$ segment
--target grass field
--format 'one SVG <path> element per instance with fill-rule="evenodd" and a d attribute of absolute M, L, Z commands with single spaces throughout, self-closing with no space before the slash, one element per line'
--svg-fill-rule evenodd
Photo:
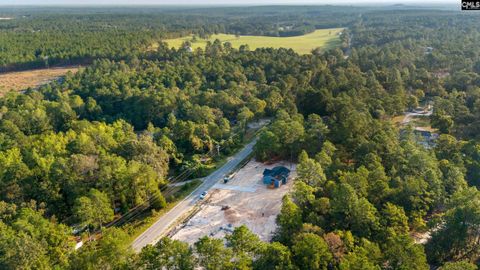
<path fill-rule="evenodd" d="M 76 67 L 59 67 L 57 68 L 43 69 L 24 71 L 15 72 L 11 72 L 0 74 L 0 96 L 11 90 L 18 91 L 24 90 L 30 87 L 34 88 L 44 84 L 48 83 L 61 77 L 65 75 L 68 71 L 75 73 L 80 68 Z"/>
<path fill-rule="evenodd" d="M 216 34 L 211 36 L 208 40 L 204 39 L 197 38 L 197 41 L 192 43 L 192 48 L 195 49 L 200 47 L 205 48 L 207 41 L 213 42 L 214 40 L 218 39 L 222 42 L 230 42 L 235 49 L 242 45 L 248 44 L 251 50 L 256 50 L 254 49 L 263 47 L 282 48 L 280 47 L 291 48 L 300 54 L 306 54 L 311 53 L 312 50 L 318 47 L 325 49 L 330 49 L 340 45 L 339 33 L 344 29 L 342 28 L 333 28 L 331 29 L 320 29 L 308 34 L 302 36 L 288 37 L 247 36 L 242 36 L 236 37 L 235 35 L 225 34 Z M 179 48 L 186 40 L 192 42 L 192 35 L 180 38 L 163 40 L 171 47 Z"/>

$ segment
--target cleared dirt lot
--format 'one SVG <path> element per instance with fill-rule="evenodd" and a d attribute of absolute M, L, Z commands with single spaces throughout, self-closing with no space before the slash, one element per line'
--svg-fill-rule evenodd
<path fill-rule="evenodd" d="M 204 202 L 200 207 L 197 213 L 185 223 L 178 226 L 170 235 L 174 239 L 182 240 L 191 244 L 204 235 L 220 238 L 234 229 L 234 228 L 244 224 L 264 241 L 268 241 L 272 239 L 273 234 L 276 229 L 276 216 L 280 213 L 282 197 L 290 191 L 293 185 L 293 180 L 296 176 L 295 165 L 287 162 L 279 162 L 268 165 L 252 160 L 239 170 L 233 178 L 226 184 L 220 182 L 213 187 Z M 283 165 L 292 170 L 287 184 L 283 185 L 276 189 L 270 189 L 262 184 L 262 173 L 265 168 L 272 168 L 279 165 Z"/>
<path fill-rule="evenodd" d="M 18 91 L 24 90 L 30 87 L 35 88 L 44 84 L 46 84 L 63 76 L 67 74 L 69 71 L 73 73 L 77 72 L 80 69 L 77 67 L 57 67 L 59 68 L 42 69 L 26 71 L 12 72 L 5 73 L 0 75 L 0 96 L 11 90 Z"/>

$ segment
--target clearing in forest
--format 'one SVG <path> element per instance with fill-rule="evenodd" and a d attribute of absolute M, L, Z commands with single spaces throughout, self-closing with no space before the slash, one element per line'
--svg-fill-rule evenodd
<path fill-rule="evenodd" d="M 436 130 L 431 127 L 430 118 L 433 112 L 433 108 L 431 104 L 429 105 L 425 105 L 417 108 L 409 112 L 405 112 L 403 115 L 399 115 L 392 118 L 392 122 L 399 127 L 403 127 L 410 124 L 414 127 L 414 129 L 427 131 L 430 132 L 436 132 Z"/>
<path fill-rule="evenodd" d="M 226 42 L 230 42 L 234 48 L 238 48 L 242 45 L 247 44 L 251 50 L 264 47 L 281 48 L 290 48 L 301 54 L 309 54 L 314 48 L 321 48 L 326 50 L 340 46 L 340 34 L 343 30 L 343 28 L 333 28 L 329 29 L 319 29 L 311 33 L 302 36 L 284 37 L 254 36 L 237 36 L 229 34 L 215 34 L 206 39 L 197 38 L 193 41 L 193 36 L 188 36 L 180 38 L 164 40 L 170 47 L 180 48 L 185 41 L 191 42 L 193 49 L 200 48 L 204 49 L 208 41 L 212 42 L 218 39 L 223 43 Z"/>
<path fill-rule="evenodd" d="M 0 96 L 11 90 L 17 91 L 21 91 L 26 89 L 30 87 L 35 88 L 53 81 L 58 79 L 61 77 L 66 75 L 69 71 L 73 73 L 77 72 L 79 69 L 79 67 L 55 67 L 57 68 L 41 69 L 31 70 L 25 71 L 11 72 L 0 74 Z"/>
<path fill-rule="evenodd" d="M 244 167 L 237 171 L 228 183 L 224 183 L 220 181 L 208 191 L 206 198 L 201 202 L 199 207 L 185 223 L 179 225 L 171 231 L 169 235 L 174 239 L 181 240 L 192 244 L 202 237 L 206 235 L 217 238 L 221 238 L 227 234 L 232 232 L 235 227 L 245 225 L 264 241 L 270 241 L 277 227 L 276 222 L 276 217 L 280 213 L 283 196 L 291 190 L 296 173 L 296 168 L 295 164 L 287 162 L 277 162 L 273 164 L 266 164 L 251 160 Z M 263 184 L 262 179 L 264 169 L 270 169 L 277 166 L 284 166 L 291 170 L 288 183 L 277 188 L 269 188 Z"/>

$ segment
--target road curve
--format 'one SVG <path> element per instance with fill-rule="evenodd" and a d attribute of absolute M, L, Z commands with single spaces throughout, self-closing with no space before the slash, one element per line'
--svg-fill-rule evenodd
<path fill-rule="evenodd" d="M 179 218 L 191 210 L 198 200 L 201 193 L 210 189 L 218 182 L 224 178 L 224 176 L 231 172 L 235 167 L 251 153 L 256 142 L 256 139 L 245 146 L 242 150 L 231 157 L 229 159 L 224 165 L 206 177 L 204 179 L 203 183 L 189 195 L 168 212 L 160 217 L 156 222 L 132 242 L 132 247 L 136 252 L 140 252 L 142 248 L 150 244 L 154 244 L 167 233 L 167 229 Z"/>

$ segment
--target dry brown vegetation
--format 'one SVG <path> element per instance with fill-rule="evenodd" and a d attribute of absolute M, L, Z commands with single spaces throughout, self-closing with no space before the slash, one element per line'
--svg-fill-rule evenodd
<path fill-rule="evenodd" d="M 35 88 L 44 84 L 48 83 L 61 77 L 67 74 L 69 71 L 73 73 L 77 72 L 79 69 L 79 67 L 56 67 L 58 68 L 43 69 L 24 71 L 15 72 L 11 72 L 0 74 L 0 96 L 11 90 L 18 91 L 24 90 L 30 87 Z"/>

